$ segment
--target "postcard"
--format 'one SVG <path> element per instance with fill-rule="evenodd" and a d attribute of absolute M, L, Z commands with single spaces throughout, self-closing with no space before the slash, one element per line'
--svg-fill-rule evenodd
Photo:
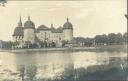
<path fill-rule="evenodd" d="M 127 48 L 128 39 L 127 26 L 127 0 L 0 0 L 0 81 L 128 81 L 128 68 L 127 61 L 128 63 Z"/>

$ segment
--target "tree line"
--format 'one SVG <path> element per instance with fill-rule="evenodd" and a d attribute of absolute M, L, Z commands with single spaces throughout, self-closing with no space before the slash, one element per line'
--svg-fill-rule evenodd
<path fill-rule="evenodd" d="M 128 34 L 126 31 L 124 34 L 118 33 L 117 34 L 113 33 L 109 33 L 108 35 L 104 34 L 100 35 L 96 35 L 96 36 L 92 38 L 86 37 L 88 38 L 80 37 L 74 37 L 73 41 L 75 42 L 72 42 L 79 45 L 77 46 L 87 46 L 102 45 L 120 45 L 127 44 L 128 42 L 127 38 L 128 40 Z M 12 45 L 16 45 L 19 43 L 17 42 L 14 43 L 10 41 L 0 41 L 0 48 L 8 49 L 12 48 Z M 65 46 L 63 44 L 68 43 L 63 41 L 62 40 L 62 46 Z M 52 47 L 55 47 L 55 44 L 52 44 Z M 43 44 L 39 44 L 43 46 L 44 45 L 45 45 L 45 43 Z M 31 44 L 30 46 L 32 47 Z"/>
<path fill-rule="evenodd" d="M 127 32 L 123 34 L 119 33 L 115 34 L 116 33 L 109 33 L 108 35 L 104 34 L 100 35 L 96 35 L 96 36 L 92 38 L 86 37 L 88 38 L 80 37 L 76 37 L 73 39 L 77 42 L 76 43 L 82 44 L 84 46 L 98 45 L 118 45 L 127 44 L 128 40 L 126 39 L 128 39 L 128 35 Z"/>

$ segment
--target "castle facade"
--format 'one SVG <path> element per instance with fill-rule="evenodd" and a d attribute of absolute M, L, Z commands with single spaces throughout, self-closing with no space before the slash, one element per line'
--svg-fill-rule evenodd
<path fill-rule="evenodd" d="M 57 28 L 55 28 L 52 23 L 51 26 L 52 27 L 48 27 L 44 25 L 41 25 L 36 28 L 34 23 L 35 22 L 31 21 L 30 16 L 28 16 L 28 20 L 24 23 L 24 25 L 22 24 L 21 17 L 20 18 L 19 23 L 18 21 L 18 26 L 16 27 L 12 36 L 13 38 L 13 42 L 17 44 L 13 45 L 17 48 L 21 48 L 32 45 L 36 44 L 37 45 L 40 47 L 51 47 L 53 46 L 60 47 L 62 46 L 64 42 L 71 42 L 73 39 L 73 24 L 72 26 L 71 21 L 70 23 L 68 17 L 67 20 L 64 24 L 62 28 L 61 26 Z"/>

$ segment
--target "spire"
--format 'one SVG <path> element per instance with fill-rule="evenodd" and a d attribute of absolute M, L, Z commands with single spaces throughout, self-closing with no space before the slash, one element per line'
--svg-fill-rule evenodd
<path fill-rule="evenodd" d="M 20 19 L 18 23 L 18 27 L 22 27 L 22 22 L 21 17 L 20 15 Z"/>
<path fill-rule="evenodd" d="M 28 16 L 28 20 L 30 21 L 30 16 Z"/>
<path fill-rule="evenodd" d="M 69 18 L 67 16 L 67 22 L 69 22 Z"/>
<path fill-rule="evenodd" d="M 53 27 L 53 24 L 51 24 L 51 27 Z"/>
<path fill-rule="evenodd" d="M 20 18 L 19 22 L 23 22 L 21 20 L 21 15 Z"/>

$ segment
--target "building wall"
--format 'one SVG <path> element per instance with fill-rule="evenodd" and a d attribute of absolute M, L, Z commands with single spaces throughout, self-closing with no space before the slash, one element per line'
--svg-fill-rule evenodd
<path fill-rule="evenodd" d="M 73 30 L 71 29 L 65 29 L 63 30 L 64 34 L 64 40 L 69 41 L 71 41 L 73 38 Z"/>
<path fill-rule="evenodd" d="M 45 31 L 43 30 L 38 33 L 36 33 L 37 36 L 39 40 L 43 41 L 42 42 L 46 41 L 49 42 L 53 42 L 57 43 L 62 41 L 63 39 L 63 33 L 53 33 L 50 31 Z M 46 39 L 46 40 L 45 41 L 45 39 Z"/>
<path fill-rule="evenodd" d="M 51 32 L 47 30 L 45 31 L 41 30 L 43 31 L 39 31 L 39 33 L 36 33 L 37 36 L 40 41 L 44 42 L 45 41 L 49 41 L 50 39 Z"/>
<path fill-rule="evenodd" d="M 24 41 L 29 41 L 33 44 L 35 41 L 35 34 L 34 29 L 24 29 Z"/>
<path fill-rule="evenodd" d="M 13 41 L 15 42 L 16 41 L 20 41 L 18 42 L 22 43 L 20 47 L 22 47 L 24 43 L 24 42 L 29 41 L 33 44 L 34 42 L 35 44 L 35 34 L 39 40 L 43 42 L 46 41 L 48 43 L 55 42 L 58 47 L 62 46 L 62 42 L 63 40 L 70 41 L 73 39 L 73 30 L 71 29 L 64 29 L 62 33 L 54 33 L 50 31 L 52 30 L 41 30 L 37 33 L 34 32 L 34 29 L 30 29 L 32 28 L 28 29 L 24 29 L 24 37 L 22 36 L 13 36 Z"/>
<path fill-rule="evenodd" d="M 18 42 L 23 41 L 23 36 L 13 36 L 13 42 L 20 41 Z"/>
<path fill-rule="evenodd" d="M 63 39 L 63 33 L 52 33 L 52 37 L 51 40 L 56 43 L 61 42 Z"/>

